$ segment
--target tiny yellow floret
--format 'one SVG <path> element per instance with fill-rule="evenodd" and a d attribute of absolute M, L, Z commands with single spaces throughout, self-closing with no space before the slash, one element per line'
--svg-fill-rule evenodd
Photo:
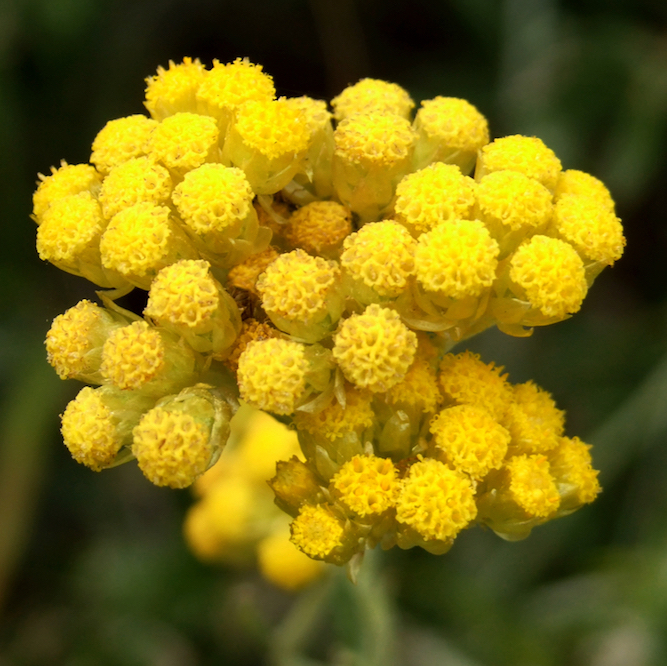
<path fill-rule="evenodd" d="M 465 351 L 457 355 L 447 354 L 443 359 L 440 366 L 439 383 L 447 399 L 455 404 L 467 404 L 484 408 L 489 411 L 496 420 L 500 420 L 504 415 L 513 399 L 512 387 L 507 380 L 507 374 L 502 375 L 503 366 L 496 366 L 493 362 L 486 364 L 481 360 L 480 356 L 469 351 Z"/>
<path fill-rule="evenodd" d="M 100 173 L 107 174 L 114 168 L 129 160 L 146 154 L 148 147 L 148 140 L 151 133 L 158 124 L 156 121 L 140 114 L 128 116 L 109 121 L 97 135 L 92 144 L 92 152 L 90 160 L 97 168 Z"/>
<path fill-rule="evenodd" d="M 602 262 L 607 265 L 611 265 L 622 256 L 626 241 L 623 235 L 623 228 L 620 220 L 606 205 L 591 197 L 572 195 L 565 195 L 560 197 L 556 203 L 554 211 L 554 228 L 557 234 L 572 245 L 584 259 Z"/>
<path fill-rule="evenodd" d="M 302 250 L 298 249 L 291 252 L 282 254 L 270 264 L 257 280 L 256 287 L 262 299 L 262 306 L 269 316 L 276 315 L 292 321 L 307 323 L 322 317 L 326 312 L 328 302 L 332 296 L 331 291 L 336 283 L 340 272 L 336 263 L 319 257 L 312 257 Z"/>
<path fill-rule="evenodd" d="M 95 471 L 100 471 L 111 464 L 123 444 L 123 439 L 117 428 L 117 423 L 110 409 L 105 405 L 102 392 L 85 386 L 79 393 L 75 399 L 68 404 L 61 418 L 62 423 L 61 428 L 64 443 L 76 461 L 85 465 Z"/>
<path fill-rule="evenodd" d="M 408 158 L 414 146 L 415 135 L 408 120 L 400 116 L 392 114 L 383 115 L 379 114 L 358 114 L 346 118 L 339 123 L 335 131 L 335 153 L 348 162 L 359 164 L 366 164 L 372 167 L 391 166 Z"/>
<path fill-rule="evenodd" d="M 140 202 L 149 202 L 159 206 L 168 202 L 172 189 L 172 179 L 167 169 L 145 156 L 129 159 L 121 164 L 112 168 L 103 181 L 99 199 L 105 217 L 109 219 L 125 208 Z"/>
<path fill-rule="evenodd" d="M 155 407 L 144 415 L 133 431 L 133 444 L 132 449 L 142 473 L 156 486 L 168 486 L 172 488 L 183 488 L 188 486 L 207 469 L 213 453 L 209 430 L 206 425 L 184 411 L 172 411 L 159 407 Z"/>
<path fill-rule="evenodd" d="M 553 211 L 552 194 L 546 187 L 536 180 L 516 171 L 505 170 L 492 172 L 481 179 L 476 189 L 476 198 L 481 220 L 488 224 L 493 232 L 498 226 L 514 230 L 523 229 L 542 229 L 549 221 Z"/>
<path fill-rule="evenodd" d="M 457 219 L 471 219 L 475 200 L 475 182 L 469 177 L 463 175 L 457 166 L 438 162 L 405 176 L 398 185 L 396 190 L 395 215 L 397 220 L 419 235 L 446 220 Z"/>
<path fill-rule="evenodd" d="M 400 483 L 396 468 L 391 460 L 373 455 L 356 455 L 350 460 L 343 464 L 333 477 L 331 481 L 331 485 L 337 498 L 350 510 L 361 517 L 376 516 L 383 513 L 395 505 Z"/>
<path fill-rule="evenodd" d="M 215 120 L 209 117 L 187 112 L 180 112 L 164 119 L 153 131 L 150 137 L 149 144 L 150 155 L 165 166 L 180 175 L 207 162 L 216 162 L 219 158 L 219 131 Z"/>
<path fill-rule="evenodd" d="M 512 280 L 523 289 L 530 304 L 547 317 L 563 318 L 579 310 L 588 290 L 583 262 L 573 247 L 564 241 L 540 235 L 536 235 L 518 248 L 511 258 L 509 275 Z"/>
<path fill-rule="evenodd" d="M 305 355 L 304 345 L 288 340 L 271 338 L 264 340 L 255 340 L 247 344 L 238 361 L 238 383 L 241 397 L 249 403 L 261 409 L 278 414 L 292 414 L 306 387 L 306 375 L 309 365 Z"/>
<path fill-rule="evenodd" d="M 277 250 L 269 246 L 266 250 L 252 255 L 242 263 L 238 264 L 231 269 L 228 274 L 228 280 L 229 284 L 239 289 L 243 289 L 259 296 L 256 286 L 257 281 L 259 277 L 267 268 L 270 264 L 278 258 L 279 254 Z"/>
<path fill-rule="evenodd" d="M 152 117 L 159 120 L 178 112 L 187 111 L 196 112 L 196 94 L 205 77 L 206 71 L 204 67 L 198 59 L 193 60 L 189 57 L 184 57 L 183 62 L 176 64 L 170 60 L 168 70 L 158 66 L 156 75 L 147 78 L 144 104 Z"/>
<path fill-rule="evenodd" d="M 183 260 L 161 270 L 152 282 L 147 305 L 143 314 L 159 321 L 182 326 L 194 331 L 208 327 L 213 316 L 218 310 L 220 302 L 217 284 L 210 271 L 210 264 L 203 260 Z"/>
<path fill-rule="evenodd" d="M 101 187 L 101 179 L 100 175 L 93 166 L 86 164 L 69 165 L 63 161 L 58 169 L 51 167 L 51 174 L 47 176 L 39 174 L 38 186 L 33 195 L 33 217 L 37 223 L 41 224 L 44 214 L 55 201 L 67 196 L 87 192 L 96 197 Z"/>
<path fill-rule="evenodd" d="M 389 404 L 403 408 L 407 406 L 419 408 L 424 413 L 429 414 L 434 412 L 437 406 L 442 400 L 442 395 L 438 386 L 437 376 L 427 359 L 421 357 L 419 353 L 402 380 L 387 391 L 384 397 Z"/>
<path fill-rule="evenodd" d="M 477 220 L 452 220 L 442 223 L 420 236 L 415 252 L 415 272 L 417 279 L 427 291 L 437 292 L 452 298 L 462 298 L 468 296 L 480 296 L 493 282 L 498 261 L 499 247 L 483 223 Z"/>
<path fill-rule="evenodd" d="M 486 409 L 471 405 L 457 405 L 442 410 L 430 423 L 430 431 L 434 436 L 436 447 L 444 453 L 445 460 L 454 468 L 469 475 L 473 478 L 480 479 L 493 469 L 498 469 L 502 466 L 510 441 L 510 433 L 496 421 Z"/>
<path fill-rule="evenodd" d="M 337 96 L 331 100 L 335 119 L 340 121 L 356 113 L 394 114 L 409 119 L 411 111 L 415 105 L 407 91 L 397 84 L 376 79 L 365 78 L 352 85 L 348 86 Z"/>
<path fill-rule="evenodd" d="M 541 453 L 552 449 L 557 446 L 563 433 L 565 416 L 563 411 L 558 409 L 551 395 L 530 381 L 513 387 L 514 401 L 510 406 L 504 424 L 512 435 L 512 447 L 522 453 Z"/>
<path fill-rule="evenodd" d="M 474 490 L 468 477 L 450 468 L 443 463 L 433 459 L 424 459 L 412 464 L 408 475 L 403 481 L 397 503 L 397 521 L 410 527 L 427 540 L 451 540 L 477 516 L 477 509 L 474 499 Z"/>
<path fill-rule="evenodd" d="M 605 185 L 598 179 L 590 174 L 578 170 L 570 169 L 560 173 L 555 192 L 555 201 L 564 196 L 573 195 L 594 199 L 612 213 L 615 213 L 615 204 L 609 191 Z"/>
<path fill-rule="evenodd" d="M 272 100 L 275 96 L 275 89 L 272 77 L 262 71 L 262 66 L 251 63 L 246 59 L 237 58 L 233 63 L 224 64 L 214 59 L 212 69 L 207 71 L 203 81 L 196 94 L 199 109 L 216 117 L 228 119 L 239 106 L 248 101 Z"/>
<path fill-rule="evenodd" d="M 63 264 L 69 268 L 75 268 L 77 259 L 86 249 L 90 249 L 96 256 L 98 263 L 97 240 L 106 226 L 98 201 L 87 191 L 66 196 L 54 201 L 42 217 L 42 222 L 37 230 L 37 251 L 42 260 Z"/>
<path fill-rule="evenodd" d="M 394 221 L 382 221 L 365 225 L 357 232 L 352 234 L 345 239 L 341 256 L 341 265 L 354 279 L 359 280 L 382 296 L 396 297 L 406 288 L 409 277 L 414 273 L 415 267 L 414 255 L 416 243 L 405 227 Z"/>
<path fill-rule="evenodd" d="M 111 334 L 105 343 L 102 350 L 102 361 L 100 369 L 102 375 L 118 388 L 125 389 L 139 389 L 157 376 L 164 366 L 165 352 L 164 346 L 159 332 L 144 321 L 137 321 L 130 325 L 119 328 Z"/>
<path fill-rule="evenodd" d="M 344 529 L 342 522 L 332 512 L 328 505 L 305 505 L 291 525 L 291 541 L 303 552 L 312 558 L 319 559 L 326 558 L 336 547 L 341 545 Z"/>
<path fill-rule="evenodd" d="M 275 159 L 285 155 L 301 153 L 307 149 L 310 137 L 310 130 L 308 124 L 302 117 L 301 113 L 283 100 L 268 100 L 264 101 L 250 101 L 239 107 L 233 129 L 239 134 L 246 145 L 270 159 Z"/>
<path fill-rule="evenodd" d="M 554 152 L 550 149 L 538 138 L 519 135 L 513 135 L 497 139 L 482 148 L 475 176 L 479 179 L 490 173 L 503 170 L 517 171 L 540 182 L 552 192 L 555 190 L 557 181 L 562 168 L 560 160 L 556 156 Z"/>
<path fill-rule="evenodd" d="M 284 234 L 289 243 L 295 247 L 300 248 L 313 255 L 325 256 L 334 253 L 352 231 L 351 212 L 348 208 L 334 201 L 314 201 L 298 209 L 290 216 L 288 224 Z"/>
<path fill-rule="evenodd" d="M 347 379 L 358 387 L 368 389 L 374 392 L 386 391 L 403 379 L 414 359 L 417 348 L 417 336 L 403 324 L 398 314 L 393 310 L 372 304 L 361 314 L 353 314 L 341 323 L 334 337 L 333 355 Z"/>
<path fill-rule="evenodd" d="M 592 467 L 592 460 L 590 452 L 591 446 L 584 443 L 577 437 L 569 438 L 563 437 L 556 448 L 548 453 L 551 473 L 555 480 L 561 494 L 561 502 L 573 503 L 574 507 L 592 502 L 602 490 L 598 480 L 599 472 Z"/>
<path fill-rule="evenodd" d="M 422 101 L 421 106 L 416 115 L 415 126 L 426 134 L 431 141 L 435 140 L 448 148 L 466 152 L 476 152 L 489 142 L 489 131 L 487 119 L 474 106 L 464 99 L 438 96 L 433 99 Z"/>
<path fill-rule="evenodd" d="M 552 475 L 547 457 L 543 455 L 520 455 L 512 458 L 505 464 L 510 477 L 509 490 L 512 499 L 531 517 L 546 518 L 558 509 L 560 502 L 560 496 Z"/>
<path fill-rule="evenodd" d="M 242 170 L 234 167 L 227 167 L 221 164 L 206 164 L 187 173 L 184 179 L 174 190 L 173 200 L 183 220 L 190 229 L 198 234 L 203 235 L 209 232 L 231 232 L 232 238 L 239 233 L 238 226 L 248 215 L 252 206 L 253 192 Z"/>
<path fill-rule="evenodd" d="M 114 321 L 108 312 L 88 300 L 83 300 L 55 318 L 46 336 L 47 359 L 62 380 L 98 372 L 101 360 L 101 349 L 109 332 L 120 325 Z"/>

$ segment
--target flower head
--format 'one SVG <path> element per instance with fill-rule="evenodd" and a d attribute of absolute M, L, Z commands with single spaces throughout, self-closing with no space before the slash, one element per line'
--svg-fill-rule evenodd
<path fill-rule="evenodd" d="M 317 505 L 304 505 L 296 518 L 291 525 L 291 540 L 299 549 L 312 558 L 319 559 L 326 559 L 336 548 L 341 546 L 344 533 L 344 527 L 340 519 L 336 517 L 327 505 L 321 504 Z"/>
<path fill-rule="evenodd" d="M 375 79 L 365 78 L 346 88 L 337 96 L 333 98 L 331 102 L 336 120 L 340 121 L 356 113 L 381 113 L 394 114 L 402 117 L 409 118 L 414 102 L 406 91 L 397 84 Z"/>
<path fill-rule="evenodd" d="M 182 63 L 176 64 L 170 60 L 166 70 L 159 65 L 156 75 L 148 77 L 144 104 L 153 118 L 161 120 L 178 112 L 191 112 L 196 110 L 196 94 L 205 78 L 206 70 L 199 60 L 185 57 Z"/>
<path fill-rule="evenodd" d="M 351 215 L 350 209 L 334 201 L 314 201 L 298 209 L 290 216 L 288 225 L 285 231 L 285 236 L 291 245 L 304 250 L 310 254 L 322 256 L 328 256 L 336 254 L 344 240 L 352 232 Z"/>
<path fill-rule="evenodd" d="M 146 154 L 150 135 L 158 123 L 154 120 L 140 114 L 133 115 L 109 121 L 97 135 L 92 144 L 92 152 L 90 160 L 97 168 L 99 172 L 106 175 L 114 168 L 133 158 L 137 158 Z"/>
<path fill-rule="evenodd" d="M 401 322 L 399 315 L 395 311 L 372 304 L 362 314 L 352 315 L 341 323 L 334 337 L 334 345 L 333 354 L 347 379 L 360 388 L 365 388 L 375 392 L 386 391 L 403 379 L 414 358 L 417 347 L 417 336 Z"/>

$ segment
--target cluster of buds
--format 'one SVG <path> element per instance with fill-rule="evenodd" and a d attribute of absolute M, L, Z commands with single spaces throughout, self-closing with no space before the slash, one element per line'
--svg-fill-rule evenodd
<path fill-rule="evenodd" d="M 291 540 L 309 556 L 342 565 L 371 546 L 417 546 L 444 553 L 460 530 L 477 521 L 509 539 L 525 538 L 534 525 L 575 510 L 600 492 L 586 444 L 563 436 L 563 417 L 547 393 L 530 383 L 512 387 L 499 370 L 468 353 L 451 355 L 452 346 L 494 325 L 511 336 L 529 336 L 534 327 L 558 322 L 578 311 L 595 276 L 621 256 L 626 241 L 609 192 L 595 176 L 563 168 L 555 153 L 536 137 L 510 136 L 490 141 L 487 121 L 468 101 L 440 96 L 423 102 L 412 119 L 414 102 L 401 86 L 368 78 L 348 87 L 330 103 L 305 97 L 276 99 L 272 78 L 245 59 L 206 67 L 188 58 L 147 79 L 145 106 L 150 113 L 111 120 L 93 141 L 91 164 L 62 165 L 40 181 L 34 196 L 38 254 L 44 259 L 103 288 L 101 307 L 85 300 L 55 319 L 46 339 L 49 360 L 61 376 L 100 386 L 84 388 L 61 417 L 64 441 L 75 458 L 96 471 L 134 458 L 151 482 L 178 488 L 190 485 L 217 460 L 229 434 L 229 422 L 241 401 L 275 416 L 296 430 L 304 457 L 281 461 L 271 482 L 278 506 L 294 517 Z M 143 318 L 113 303 L 135 287 L 149 292 Z"/>

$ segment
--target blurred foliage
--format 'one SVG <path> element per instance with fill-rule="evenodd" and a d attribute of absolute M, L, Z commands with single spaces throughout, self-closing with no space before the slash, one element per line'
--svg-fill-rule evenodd
<path fill-rule="evenodd" d="M 660 0 L 266 0 L 249 3 L 203 0 L 4 0 L 0 4 L 0 200 L 2 204 L 0 278 L 0 665 L 201 665 L 217 663 L 294 665 L 319 664 L 622 666 L 667 663 L 667 381 L 665 231 L 667 160 L 667 4 Z M 567 410 L 569 431 L 591 442 L 605 492 L 594 504 L 571 517 L 537 529 L 526 542 L 508 544 L 479 529 L 462 534 L 450 553 L 439 558 L 420 551 L 372 553 L 356 588 L 339 573 L 294 598 L 273 589 L 253 572 L 204 567 L 185 550 L 180 527 L 190 494 L 150 487 L 130 466 L 96 475 L 74 464 L 60 442 L 57 416 L 78 388 L 58 380 L 43 359 L 42 339 L 53 317 L 91 293 L 91 286 L 40 263 L 34 250 L 34 227 L 29 217 L 36 173 L 60 161 L 87 162 L 91 140 L 108 119 L 141 111 L 144 78 L 172 59 L 179 62 L 184 55 L 228 61 L 240 55 L 263 64 L 283 94 L 329 98 L 364 75 L 400 82 L 418 100 L 441 94 L 467 98 L 489 117 L 493 134 L 537 134 L 560 155 L 565 167 L 587 170 L 604 180 L 616 198 L 628 237 L 627 256 L 598 280 L 581 313 L 569 321 L 517 341 L 491 331 L 473 342 L 485 358 L 505 365 L 513 382 L 535 379 Z"/>

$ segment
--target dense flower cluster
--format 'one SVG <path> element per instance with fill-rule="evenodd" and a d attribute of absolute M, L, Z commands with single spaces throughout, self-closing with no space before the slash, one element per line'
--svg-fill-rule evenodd
<path fill-rule="evenodd" d="M 467 352 L 451 355 L 454 345 L 494 325 L 511 336 L 529 336 L 534 327 L 558 322 L 578 311 L 596 275 L 621 257 L 626 240 L 609 192 L 599 180 L 581 171 L 563 170 L 557 156 L 536 137 L 511 136 L 490 140 L 486 119 L 466 100 L 443 97 L 423 101 L 413 118 L 414 101 L 399 85 L 367 78 L 347 88 L 330 103 L 307 98 L 277 98 L 271 77 L 245 59 L 206 67 L 188 58 L 148 78 L 145 105 L 150 113 L 112 120 L 94 138 L 90 164 L 62 165 L 41 178 L 33 199 L 39 257 L 102 288 L 100 305 L 84 300 L 55 319 L 46 339 L 48 359 L 62 378 L 74 378 L 99 387 L 85 387 L 61 417 L 64 441 L 76 459 L 96 471 L 134 457 L 152 483 L 180 488 L 192 484 L 220 456 L 239 400 L 277 416 L 296 430 L 303 455 L 280 462 L 270 483 L 279 506 L 292 517 L 292 541 L 308 556 L 342 565 L 372 546 L 420 546 L 436 554 L 447 550 L 460 530 L 480 522 L 507 539 L 524 538 L 534 526 L 590 503 L 600 491 L 587 444 L 564 436 L 564 418 L 547 392 L 530 383 L 512 386 L 500 369 Z M 114 301 L 136 287 L 149 293 L 143 317 L 119 307 Z"/>

